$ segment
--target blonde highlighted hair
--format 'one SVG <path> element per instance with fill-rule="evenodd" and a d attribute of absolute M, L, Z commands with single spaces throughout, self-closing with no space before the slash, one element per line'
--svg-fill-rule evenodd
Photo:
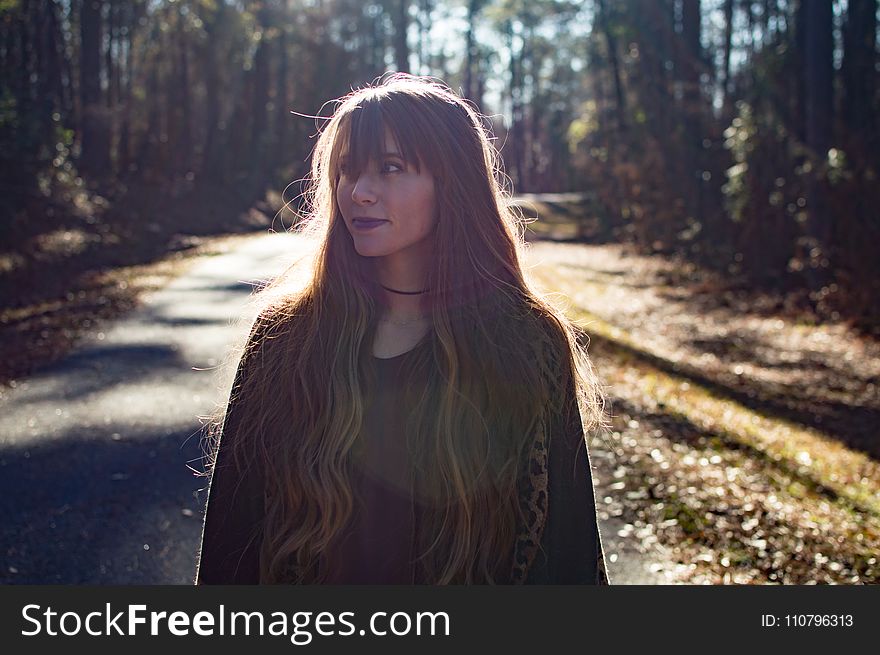
<path fill-rule="evenodd" d="M 508 206 L 500 160 L 482 116 L 475 108 L 438 81 L 397 74 L 343 97 L 321 133 L 313 154 L 308 216 L 300 229 L 317 240 L 308 281 L 294 292 L 287 289 L 292 270 L 273 283 L 243 356 L 240 376 L 229 405 L 235 408 L 237 430 L 222 437 L 241 467 L 258 466 L 266 481 L 266 506 L 261 553 L 261 582 L 321 582 L 326 576 L 328 551 L 345 527 L 356 505 L 351 482 L 353 452 L 365 418 L 364 391 L 370 384 L 372 348 L 382 295 L 372 274 L 371 261 L 356 252 L 334 196 L 342 157 L 355 174 L 381 153 L 387 127 L 408 165 L 425 166 L 435 178 L 437 221 L 425 304 L 432 322 L 427 345 L 412 352 L 403 388 L 419 390 L 409 398 L 408 446 L 413 458 L 412 493 L 431 507 L 416 536 L 419 581 L 436 584 L 505 582 L 509 577 L 516 530 L 523 517 L 518 492 L 539 420 L 562 409 L 568 393 L 576 394 L 585 434 L 604 424 L 603 399 L 576 326 L 528 284 L 520 262 L 524 245 L 519 218 Z"/>

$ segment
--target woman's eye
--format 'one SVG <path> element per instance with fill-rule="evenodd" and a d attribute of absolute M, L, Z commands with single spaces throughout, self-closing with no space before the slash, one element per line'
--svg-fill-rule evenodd
<path fill-rule="evenodd" d="M 401 163 L 393 161 L 387 161 L 383 164 L 382 171 L 385 173 L 389 173 L 401 171 L 403 170 L 403 166 Z"/>

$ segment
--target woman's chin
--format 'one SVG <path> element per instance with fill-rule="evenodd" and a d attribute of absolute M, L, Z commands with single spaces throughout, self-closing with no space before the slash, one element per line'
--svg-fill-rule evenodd
<path fill-rule="evenodd" d="M 381 257 L 389 254 L 386 248 L 382 248 L 375 244 L 359 244 L 355 240 L 355 250 L 360 256 L 367 257 Z"/>

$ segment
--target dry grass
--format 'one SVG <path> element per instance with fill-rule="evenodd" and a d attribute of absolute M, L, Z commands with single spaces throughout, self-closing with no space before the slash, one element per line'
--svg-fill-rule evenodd
<path fill-rule="evenodd" d="M 777 360 L 747 362 L 754 349 L 708 354 L 700 345 L 717 343 L 703 338 L 714 329 L 721 330 L 707 305 L 690 305 L 687 285 L 664 284 L 657 271 L 670 265 L 655 258 L 623 258 L 606 247 L 536 244 L 531 256 L 537 263 L 532 272 L 540 286 L 561 294 L 570 301 L 569 314 L 590 332 L 592 357 L 609 391 L 612 415 L 611 451 L 598 440 L 592 447 L 599 451 L 597 489 L 603 510 L 628 522 L 634 536 L 658 540 L 677 560 L 666 567 L 678 570 L 681 581 L 720 583 L 870 583 L 880 581 L 880 467 L 874 457 L 851 447 L 846 436 L 820 420 L 811 425 L 797 412 L 793 421 L 780 408 L 788 387 L 768 388 Z M 865 410 L 864 385 L 838 383 L 839 370 L 814 352 L 792 373 L 814 381 L 797 399 Z M 739 311 L 737 320 L 725 315 L 720 343 L 734 339 L 739 329 L 778 326 L 780 318 Z M 827 327 L 806 327 L 784 322 L 781 330 L 773 329 L 773 339 L 796 348 L 817 339 Z M 836 344 L 828 347 L 828 358 L 841 356 L 837 349 L 855 348 L 873 354 L 872 344 Z M 849 367 L 852 377 L 870 379 L 876 362 Z M 664 321 L 671 299 L 677 297 L 674 321 Z M 795 351 L 782 358 L 797 359 Z"/>

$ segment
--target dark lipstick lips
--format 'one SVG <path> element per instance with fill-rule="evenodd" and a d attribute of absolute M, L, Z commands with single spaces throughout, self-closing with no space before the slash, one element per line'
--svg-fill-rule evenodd
<path fill-rule="evenodd" d="M 353 227 L 371 227 L 379 225 L 384 222 L 388 221 L 384 219 L 377 219 L 362 217 L 352 218 L 352 223 Z"/>

